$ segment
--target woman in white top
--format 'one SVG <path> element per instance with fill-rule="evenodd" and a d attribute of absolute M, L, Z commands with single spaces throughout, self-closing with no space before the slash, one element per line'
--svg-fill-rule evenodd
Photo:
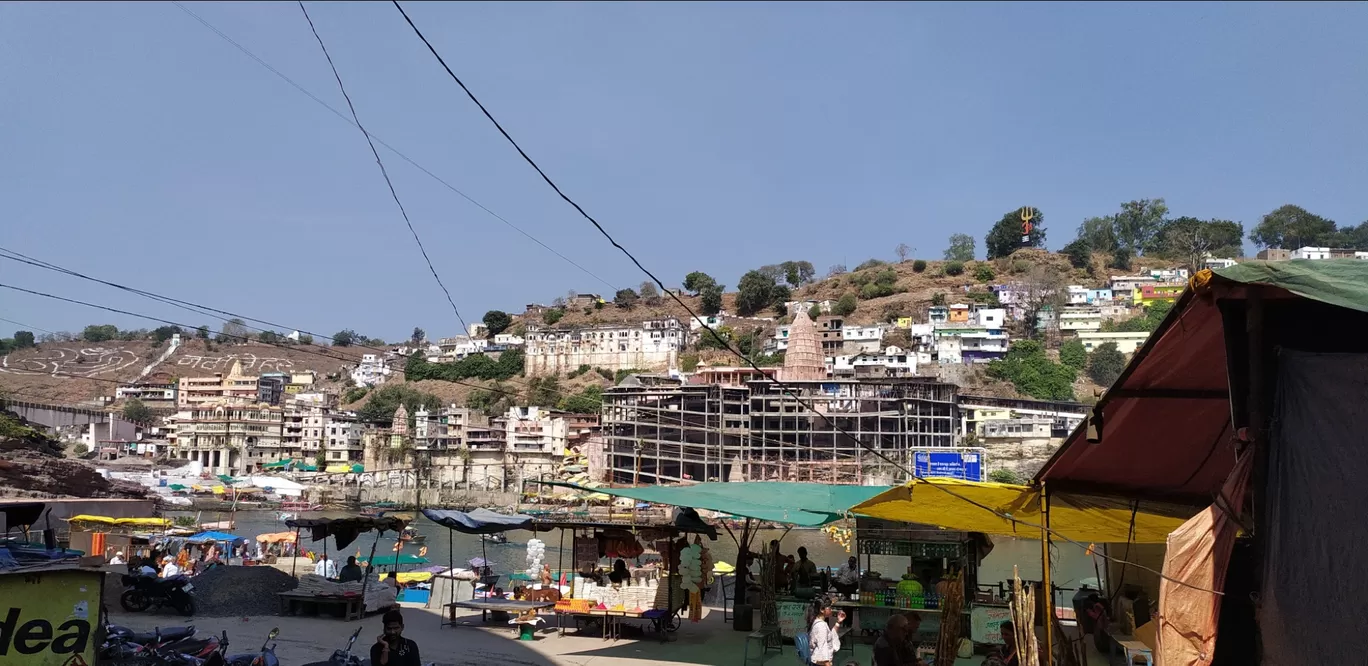
<path fill-rule="evenodd" d="M 837 612 L 833 617 L 832 601 L 827 597 L 823 596 L 814 601 L 814 616 L 809 635 L 810 662 L 815 666 L 831 666 L 835 655 L 840 649 L 840 640 L 836 629 L 845 618 L 844 611 Z"/>

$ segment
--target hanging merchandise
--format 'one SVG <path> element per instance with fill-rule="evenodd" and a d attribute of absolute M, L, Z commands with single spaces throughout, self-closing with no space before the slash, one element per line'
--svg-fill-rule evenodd
<path fill-rule="evenodd" d="M 531 538 L 527 544 L 527 550 L 526 561 L 527 565 L 526 574 L 534 580 L 538 579 L 541 573 L 542 563 L 545 553 L 545 546 L 544 542 L 536 538 Z"/>
<path fill-rule="evenodd" d="M 702 565 L 702 556 L 703 550 L 701 544 L 692 544 L 684 548 L 680 554 L 679 569 L 681 577 L 681 586 L 689 595 L 690 622 L 697 622 L 701 620 L 701 589 L 703 580 Z"/>

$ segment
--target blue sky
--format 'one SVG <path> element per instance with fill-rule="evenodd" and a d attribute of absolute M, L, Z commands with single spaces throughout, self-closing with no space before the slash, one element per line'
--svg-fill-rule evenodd
<path fill-rule="evenodd" d="M 1080 221 L 1139 197 L 1165 197 L 1174 213 L 1252 222 L 1276 206 L 1293 202 L 1344 224 L 1368 220 L 1368 4 L 893 4 L 437 4 L 412 3 L 410 13 L 457 72 L 553 178 L 669 283 L 699 269 L 732 286 L 748 268 L 795 258 L 826 266 L 891 256 L 899 241 L 938 257 L 952 232 L 982 235 L 1004 212 L 1028 203 L 1043 209 L 1051 248 L 1067 243 Z M 459 328 L 390 198 L 361 134 L 170 4 L 0 4 L 0 245 L 126 284 L 322 333 L 349 327 L 371 336 L 402 339 L 415 325 L 442 336 Z M 617 287 L 636 286 L 645 278 L 548 189 L 453 85 L 388 3 L 317 3 L 309 8 L 368 129 L 476 200 Z M 574 291 L 611 291 L 382 148 L 396 187 L 466 320 Z M 343 100 L 307 25 L 294 4 L 191 4 L 193 10 L 306 88 L 345 112 Z M 219 322 L 71 278 L 0 260 L 0 281 L 196 324 Z M 76 330 L 90 322 L 154 328 L 152 323 L 0 290 L 0 316 L 51 330 Z"/>

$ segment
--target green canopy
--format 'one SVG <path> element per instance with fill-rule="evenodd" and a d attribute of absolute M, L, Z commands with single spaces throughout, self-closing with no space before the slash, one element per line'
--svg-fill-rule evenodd
<path fill-rule="evenodd" d="M 217 476 L 218 480 L 226 485 L 230 485 L 235 482 L 232 476 L 221 474 Z"/>
<path fill-rule="evenodd" d="M 1368 312 L 1368 261 L 1356 259 L 1338 259 L 1334 260 L 1303 260 L 1256 262 L 1242 263 L 1213 272 L 1219 277 L 1239 283 L 1267 285 L 1280 288 L 1303 297 L 1350 309 Z"/>
<path fill-rule="evenodd" d="M 390 553 L 376 553 L 370 565 L 377 568 L 396 565 L 396 556 L 398 566 L 424 564 L 430 562 L 427 558 L 406 553 L 401 553 L 397 555 Z"/>
<path fill-rule="evenodd" d="M 295 469 L 298 471 L 314 472 L 318 470 L 318 467 L 315 465 L 304 463 L 300 463 L 295 465 Z"/>
<path fill-rule="evenodd" d="M 176 491 L 183 490 L 187 488 L 187 486 L 180 484 L 170 484 L 169 487 L 171 490 Z"/>
<path fill-rule="evenodd" d="M 364 466 L 361 464 L 353 464 L 352 467 L 352 473 L 360 473 L 364 472 Z"/>
<path fill-rule="evenodd" d="M 785 482 L 712 482 L 681 486 L 650 486 L 631 488 L 590 488 L 570 483 L 546 481 L 545 484 L 634 499 L 638 501 L 724 512 L 740 517 L 804 527 L 816 527 L 843 518 L 850 508 L 888 490 L 888 486 L 859 486 Z"/>
<path fill-rule="evenodd" d="M 292 458 L 278 461 L 266 463 L 262 465 L 263 469 L 280 469 L 289 467 L 293 461 Z"/>

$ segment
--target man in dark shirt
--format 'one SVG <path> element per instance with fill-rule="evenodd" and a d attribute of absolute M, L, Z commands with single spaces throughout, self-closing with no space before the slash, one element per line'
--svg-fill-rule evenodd
<path fill-rule="evenodd" d="M 914 614 L 895 614 L 890 617 L 883 634 L 874 645 L 874 666 L 916 666 L 916 643 L 912 639 L 920 625 L 920 617 Z"/>
<path fill-rule="evenodd" d="M 421 666 L 418 647 L 414 641 L 401 637 L 404 626 L 402 615 L 399 610 L 389 610 L 383 616 L 384 632 L 370 650 L 371 664 L 375 666 Z"/>
<path fill-rule="evenodd" d="M 339 573 L 338 582 L 361 582 L 364 578 L 364 572 L 360 566 L 356 564 L 356 556 L 349 556 L 346 563 Z"/>

